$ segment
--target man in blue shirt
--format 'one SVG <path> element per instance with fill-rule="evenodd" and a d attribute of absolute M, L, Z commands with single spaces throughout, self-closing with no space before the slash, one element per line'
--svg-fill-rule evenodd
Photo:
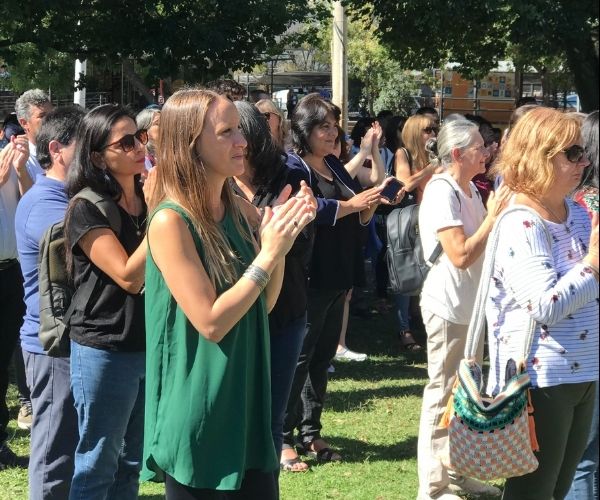
<path fill-rule="evenodd" d="M 38 177 L 33 187 L 23 197 L 18 204 L 15 220 L 18 253 L 24 280 L 26 311 L 20 333 L 28 386 L 30 390 L 33 409 L 33 423 L 31 431 L 31 448 L 29 466 L 29 493 L 31 499 L 68 499 L 73 470 L 73 457 L 78 439 L 77 418 L 70 390 L 70 365 L 68 357 L 50 357 L 45 354 L 38 338 L 39 322 L 38 257 L 40 240 L 48 227 L 64 218 L 68 203 L 64 183 L 75 152 L 75 132 L 84 112 L 80 107 L 66 107 L 54 110 L 45 117 L 37 137 L 37 159 L 47 175 Z"/>

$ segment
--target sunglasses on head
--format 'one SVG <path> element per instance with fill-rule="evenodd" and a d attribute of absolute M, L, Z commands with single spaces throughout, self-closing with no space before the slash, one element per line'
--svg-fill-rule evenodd
<path fill-rule="evenodd" d="M 147 130 L 143 129 L 139 129 L 135 134 L 128 134 L 124 136 L 118 140 L 112 143 L 106 145 L 103 149 L 105 149 L 111 146 L 118 145 L 125 153 L 132 151 L 135 147 L 135 140 L 139 141 L 142 145 L 146 145 L 148 141 L 148 135 Z"/>
<path fill-rule="evenodd" d="M 575 144 L 561 151 L 565 154 L 568 161 L 574 163 L 578 163 L 583 158 L 585 154 L 585 150 L 582 146 Z"/>
<path fill-rule="evenodd" d="M 424 128 L 423 131 L 424 132 L 428 134 L 435 133 L 437 136 L 437 134 L 439 131 L 439 127 L 431 126 Z"/>

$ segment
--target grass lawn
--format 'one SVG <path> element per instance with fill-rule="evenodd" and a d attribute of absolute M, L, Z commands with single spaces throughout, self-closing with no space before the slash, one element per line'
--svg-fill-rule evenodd
<path fill-rule="evenodd" d="M 369 359 L 361 363 L 337 362 L 329 384 L 326 408 L 323 417 L 324 435 L 334 447 L 340 450 L 344 458 L 343 463 L 318 465 L 307 459 L 312 466 L 308 473 L 282 473 L 280 482 L 282 500 L 362 499 L 369 500 L 409 500 L 417 498 L 416 454 L 421 395 L 426 381 L 426 357 L 425 353 L 411 354 L 401 352 L 395 334 L 395 322 L 392 314 L 374 316 L 370 319 L 351 317 L 347 342 L 352 350 L 369 353 Z M 0 500 L 19 500 L 27 498 L 27 471 L 23 469 L 0 470 Z M 28 453 L 28 433 L 17 429 L 13 419 L 9 431 L 12 436 L 10 445 L 17 454 L 25 457 Z M 141 486 L 140 497 L 148 500 L 165 498 L 163 485 L 145 483 Z M 11 385 L 9 399 L 12 403 L 11 416 L 16 418 L 17 408 L 15 388 Z"/>

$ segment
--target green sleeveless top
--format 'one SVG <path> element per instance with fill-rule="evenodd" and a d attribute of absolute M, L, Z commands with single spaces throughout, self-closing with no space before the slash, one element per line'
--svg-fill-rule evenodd
<path fill-rule="evenodd" d="M 173 297 L 148 249 L 145 286 L 147 350 L 144 455 L 142 480 L 163 481 L 165 472 L 180 483 L 191 487 L 224 490 L 239 490 L 246 470 L 257 469 L 267 472 L 275 470 L 279 467 L 271 433 L 270 351 L 267 313 L 263 294 L 233 328 L 219 343 L 209 342 L 192 325 Z M 237 231 L 231 215 L 227 213 L 220 225 L 232 248 L 247 266 L 255 258 L 255 249 Z M 199 256 L 204 263 L 203 246 L 189 217 L 181 207 L 171 202 L 163 202 L 154 213 L 166 208 L 173 209 L 183 218 L 193 236 Z M 216 293 L 221 294 L 226 289 L 219 289 Z"/>

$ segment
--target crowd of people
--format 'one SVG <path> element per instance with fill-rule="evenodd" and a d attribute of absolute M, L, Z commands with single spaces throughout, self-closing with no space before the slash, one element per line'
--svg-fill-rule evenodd
<path fill-rule="evenodd" d="M 366 285 L 365 255 L 370 254 L 376 280 L 377 308 L 393 307 L 400 346 L 409 353 L 426 350 L 429 381 L 424 389 L 418 439 L 418 499 L 458 500 L 465 494 L 502 496 L 506 499 L 597 499 L 598 429 L 598 114 L 566 113 L 532 104 L 517 108 L 504 135 L 481 117 L 453 114 L 441 120 L 434 108 L 422 108 L 411 118 L 385 113 L 357 122 L 350 134 L 340 127 L 340 109 L 315 93 L 288 104 L 289 120 L 265 94 L 248 103 L 236 82 L 218 81 L 174 93 L 162 107 L 151 105 L 136 115 L 123 106 L 106 104 L 87 111 L 73 105 L 54 109 L 47 95 L 37 88 L 23 93 L 3 127 L 5 146 L 0 153 L 0 308 L 3 318 L 0 366 L 0 467 L 20 465 L 8 442 L 6 392 L 12 354 L 22 407 L 18 424 L 30 429 L 29 490 L 30 499 L 137 499 L 140 479 L 165 482 L 166 499 L 278 499 L 278 474 L 304 472 L 310 468 L 300 455 L 312 455 L 318 463 L 344 461 L 343 450 L 333 448 L 326 438 L 321 419 L 334 360 L 364 361 L 368 355 L 351 351 L 345 341 L 351 295 Z M 463 353 L 489 235 L 503 209 L 515 205 L 530 207 L 543 221 L 544 228 L 516 213 L 502 219 L 490 299 L 486 304 L 490 372 L 487 393 L 496 395 L 504 386 L 506 360 L 517 357 L 525 322 L 535 321 L 536 330 L 529 358 L 524 362 L 533 384 L 539 467 L 532 474 L 508 479 L 503 489 L 457 474 L 447 465 L 448 431 L 440 425 Z M 39 339 L 41 274 L 38 268 L 40 241 L 49 227 L 64 220 L 64 258 L 74 292 L 66 319 L 71 346 L 69 355 L 48 355 Z M 425 257 L 440 247 L 419 297 L 389 293 L 386 258 L 386 216 L 410 204 L 419 204 L 419 230 Z M 403 187 L 391 197 L 381 194 L 395 178 Z M 412 331 L 424 327 L 427 345 L 420 345 Z M 80 195 L 92 191 L 96 202 Z"/>

